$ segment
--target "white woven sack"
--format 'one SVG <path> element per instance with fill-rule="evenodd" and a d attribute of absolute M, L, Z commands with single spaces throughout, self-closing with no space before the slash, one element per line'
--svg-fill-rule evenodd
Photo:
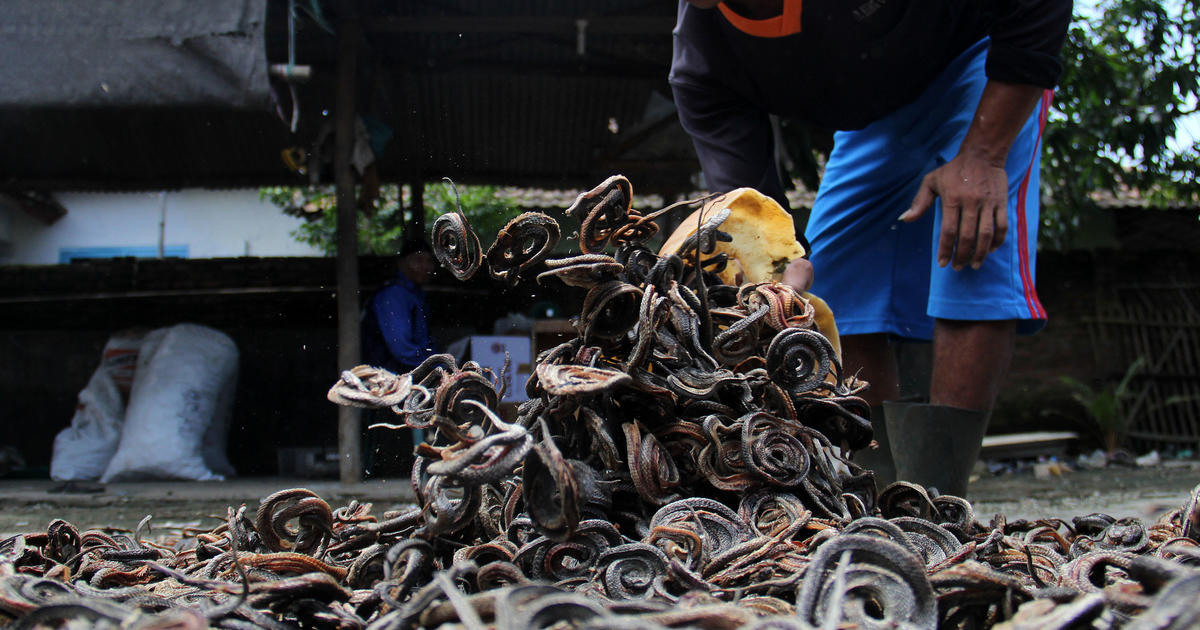
<path fill-rule="evenodd" d="M 78 395 L 76 410 L 70 425 L 58 433 L 54 439 L 50 471 L 50 478 L 60 481 L 95 480 L 103 474 L 117 449 L 120 438 L 124 408 L 124 404 L 117 385 L 108 371 L 101 367 L 94 371 L 88 383 Z"/>
<path fill-rule="evenodd" d="M 237 374 L 238 351 L 232 339 L 220 331 L 195 324 L 181 324 L 149 332 L 142 347 L 118 448 L 101 478 L 103 482 L 157 479 L 220 480 L 234 472 L 224 454 Z"/>

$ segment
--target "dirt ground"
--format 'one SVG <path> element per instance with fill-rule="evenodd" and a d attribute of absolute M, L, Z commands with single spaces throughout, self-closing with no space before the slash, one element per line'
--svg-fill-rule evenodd
<path fill-rule="evenodd" d="M 980 478 L 971 482 L 969 494 L 977 519 L 985 522 L 996 513 L 1003 513 L 1011 520 L 1015 518 L 1028 519 L 1054 517 L 1066 519 L 1098 512 L 1117 517 L 1135 517 L 1149 523 L 1171 510 L 1182 506 L 1200 483 L 1200 461 L 1170 461 L 1154 467 L 1140 468 L 1113 466 L 1097 470 L 1079 470 L 1039 480 L 1029 473 Z"/>
<path fill-rule="evenodd" d="M 244 478 L 220 482 L 162 482 L 110 484 L 97 493 L 63 493 L 58 484 L 48 480 L 0 480 L 0 540 L 16 533 L 43 532 L 50 521 L 61 517 L 80 529 L 99 528 L 133 529 L 144 516 L 151 515 L 154 534 L 168 534 L 182 527 L 212 527 L 218 524 L 230 506 L 246 505 L 253 511 L 261 499 L 279 489 L 307 486 L 336 508 L 355 500 L 373 503 L 372 513 L 378 514 L 411 505 L 411 488 L 407 479 L 373 480 L 348 486 L 332 481 L 276 478 Z M 973 479 L 968 493 L 978 520 L 986 523 L 995 513 L 1003 513 L 1008 519 L 1069 518 L 1099 512 L 1116 517 L 1137 517 L 1148 523 L 1170 510 L 1180 507 L 1200 483 L 1200 461 L 1174 461 L 1150 468 L 1109 467 L 1105 469 L 1076 471 L 1045 479 L 1037 479 L 1029 472 Z"/>
<path fill-rule="evenodd" d="M 386 511 L 412 506 L 412 490 L 408 479 L 373 480 L 347 486 L 334 481 L 270 477 L 266 478 L 240 478 L 217 482 L 168 482 L 116 483 L 103 486 L 100 492 L 61 492 L 59 483 L 48 480 L 0 480 L 0 539 L 18 533 L 44 531 L 51 520 L 59 518 L 69 521 L 79 529 L 106 528 L 133 529 L 147 515 L 153 516 L 150 523 L 154 534 L 166 534 L 184 527 L 214 527 L 226 518 L 227 508 L 246 504 L 252 514 L 262 499 L 279 490 L 298 487 L 308 488 L 324 499 L 335 509 L 355 500 L 372 503 L 372 514 L 381 515 Z"/>

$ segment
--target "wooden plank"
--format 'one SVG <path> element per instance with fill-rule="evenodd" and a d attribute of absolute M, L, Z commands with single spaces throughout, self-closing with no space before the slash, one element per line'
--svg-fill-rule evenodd
<path fill-rule="evenodd" d="M 604 15 L 587 17 L 530 15 L 520 16 L 492 15 L 409 15 L 375 20 L 367 27 L 372 32 L 382 33 L 465 34 L 495 34 L 554 35 L 575 38 L 582 32 L 599 35 L 650 35 L 669 34 L 675 22 L 671 16 Z"/>
<path fill-rule="evenodd" d="M 1170 390 L 1162 402 L 1164 412 L 1170 420 L 1171 430 L 1177 435 L 1190 437 L 1194 440 L 1200 437 L 1200 431 L 1196 424 L 1195 408 L 1200 400 L 1194 397 L 1198 390 L 1196 376 L 1189 380 L 1179 380 L 1164 384 Z M 1180 326 L 1177 330 L 1181 339 L 1174 352 L 1173 371 L 1195 375 L 1199 373 L 1193 351 L 1198 335 L 1195 330 Z M 1198 323 L 1195 302 L 1189 295 L 1189 291 L 1182 287 L 1176 287 L 1172 292 L 1175 302 L 1172 309 L 1164 312 L 1176 324 Z M 1191 397 L 1192 402 L 1166 404 L 1174 396 L 1186 401 Z"/>
<path fill-rule="evenodd" d="M 1182 419 L 1187 429 L 1188 434 L 1200 439 L 1200 423 L 1197 416 L 1197 407 L 1200 407 L 1200 384 L 1195 378 L 1189 383 L 1185 382 L 1182 388 L 1182 393 L 1186 401 L 1178 405 Z M 1200 335 L 1193 332 L 1189 336 L 1188 342 L 1183 344 L 1184 362 L 1185 367 L 1190 369 L 1193 374 L 1200 374 L 1200 368 L 1197 364 L 1197 349 L 1200 345 Z M 1189 310 L 1187 314 L 1187 319 L 1192 320 L 1198 319 L 1194 306 L 1189 302 Z"/>
<path fill-rule="evenodd" d="M 1191 437 L 1194 444 L 1200 442 L 1200 423 L 1197 416 L 1197 410 L 1200 404 L 1200 355 L 1197 351 L 1200 347 L 1200 333 L 1190 328 L 1180 328 L 1186 337 L 1181 346 L 1181 357 L 1180 370 L 1196 375 L 1192 380 L 1178 382 L 1177 391 L 1183 402 L 1172 405 L 1179 420 L 1181 433 Z M 1200 324 L 1200 313 L 1197 309 L 1196 290 L 1179 287 L 1178 292 L 1181 303 L 1179 324 Z"/>
<path fill-rule="evenodd" d="M 1140 289 L 1136 292 L 1137 298 L 1137 317 L 1142 323 L 1131 328 L 1137 333 L 1136 353 L 1130 357 L 1133 361 L 1140 357 L 1145 357 L 1146 361 L 1143 373 L 1138 379 L 1142 384 L 1134 413 L 1134 419 L 1140 419 L 1154 431 L 1161 434 L 1166 431 L 1159 417 L 1154 412 L 1153 407 L 1155 402 L 1161 399 L 1160 388 L 1156 375 L 1162 371 L 1169 356 L 1169 348 L 1164 348 L 1162 330 L 1145 325 L 1154 319 L 1158 310 L 1149 303 L 1149 298 L 1146 291 Z"/>
<path fill-rule="evenodd" d="M 74 301 L 81 301 L 149 298 L 257 295 L 320 293 L 334 293 L 329 287 L 319 286 L 291 286 L 289 287 L 261 287 L 215 288 L 156 290 L 122 291 L 108 291 L 36 296 L 24 296 L 8 298 L 0 298 L 0 305 L 15 304 L 52 303 Z"/>
<path fill-rule="evenodd" d="M 1128 430 L 1131 432 L 1136 429 L 1153 434 L 1158 432 L 1151 419 L 1143 416 L 1139 413 L 1145 402 L 1147 393 L 1152 384 L 1140 378 L 1130 382 L 1135 392 L 1132 401 L 1122 402 L 1119 407 L 1126 417 Z M 1122 334 L 1117 335 L 1121 342 L 1117 355 L 1124 365 L 1128 366 L 1134 358 L 1142 353 L 1144 329 L 1136 324 L 1120 326 Z M 1129 299 L 1122 302 L 1122 312 L 1132 322 L 1141 321 L 1141 312 L 1135 300 Z"/>
<path fill-rule="evenodd" d="M 1149 373 L 1154 372 L 1153 357 L 1146 351 L 1146 347 L 1152 345 L 1147 338 L 1147 329 L 1139 326 L 1126 327 L 1125 339 L 1129 342 L 1128 350 L 1120 355 L 1122 359 L 1122 376 L 1137 357 L 1146 356 L 1148 362 L 1142 371 Z M 1139 421 L 1139 416 L 1146 406 L 1148 393 L 1150 386 L 1143 383 L 1143 378 L 1139 377 L 1131 381 L 1131 385 L 1140 385 L 1136 390 L 1136 394 L 1131 402 L 1122 408 L 1128 417 L 1130 426 Z M 1130 304 L 1126 308 L 1134 319 L 1142 319 L 1141 308 L 1135 304 Z"/>
<path fill-rule="evenodd" d="M 1067 431 L 1052 432 L 1044 431 L 1040 432 L 1034 432 L 994 435 L 987 436 L 981 441 L 984 448 L 993 447 L 1010 446 L 1022 444 L 1034 444 L 1046 442 L 1078 439 L 1078 433 Z"/>
<path fill-rule="evenodd" d="M 1154 448 L 1158 448 L 1164 445 L 1188 445 L 1194 447 L 1196 443 L 1196 438 L 1189 436 L 1174 435 L 1137 430 L 1128 431 L 1128 436 L 1133 439 L 1147 442 Z"/>
<path fill-rule="evenodd" d="M 1127 314 L 1123 314 L 1118 316 L 1107 316 L 1085 317 L 1081 319 L 1086 323 L 1096 323 L 1105 325 L 1154 328 L 1173 329 L 1179 328 L 1190 329 L 1200 329 L 1200 322 L 1189 321 L 1181 322 L 1159 321 L 1146 321 L 1135 318 Z"/>
<path fill-rule="evenodd" d="M 1065 454 L 1067 447 L 1078 439 L 1078 434 L 1074 432 L 1032 432 L 1024 433 L 987 436 L 982 441 L 980 457 L 986 459 L 1008 459 L 1027 458 Z"/>

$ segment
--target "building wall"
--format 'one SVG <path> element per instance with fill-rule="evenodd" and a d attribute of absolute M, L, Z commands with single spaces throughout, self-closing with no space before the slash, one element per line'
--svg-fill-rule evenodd
<path fill-rule="evenodd" d="M 117 255 L 156 254 L 161 240 L 168 254 L 191 258 L 320 256 L 320 252 L 311 246 L 297 242 L 290 234 L 304 221 L 284 214 L 272 204 L 260 200 L 257 189 L 221 190 L 188 189 L 179 191 L 126 193 L 61 193 L 54 196 L 68 210 L 68 214 L 49 226 L 21 212 L 9 212 L 7 217 L 0 217 L 0 240 L 8 240 L 9 247 L 0 248 L 0 264 L 57 264 L 64 251 L 82 248 L 115 248 Z"/>
<path fill-rule="evenodd" d="M 274 474 L 279 447 L 329 447 L 337 445 L 337 407 L 324 396 L 338 377 L 336 276 L 335 259 L 316 257 L 269 258 L 239 257 L 201 260 L 89 260 L 66 265 L 0 265 L 0 433 L 0 446 L 14 446 L 32 469 L 49 468 L 54 436 L 72 422 L 78 395 L 100 362 L 103 347 L 111 334 L 131 328 L 153 329 L 187 322 L 211 327 L 230 335 L 239 349 L 239 374 L 228 451 L 235 468 L 243 475 Z M 509 288 L 483 273 L 463 283 L 444 273 L 426 288 L 431 335 L 439 351 L 465 335 L 491 334 L 496 319 L 510 312 L 529 313 L 532 306 L 546 300 L 578 306 L 583 296 L 530 282 Z M 395 273 L 395 257 L 361 257 L 358 264 L 362 301 Z"/>

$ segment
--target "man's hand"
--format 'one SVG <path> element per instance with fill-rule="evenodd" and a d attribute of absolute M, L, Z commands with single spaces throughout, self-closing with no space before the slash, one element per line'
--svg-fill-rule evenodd
<path fill-rule="evenodd" d="M 938 242 L 938 264 L 943 267 L 952 262 L 954 270 L 960 270 L 968 263 L 974 268 L 979 268 L 986 256 L 996 250 L 1005 240 L 1008 227 L 1007 203 L 1008 191 L 1007 175 L 1002 165 L 997 166 L 991 161 L 961 152 L 956 158 L 926 175 L 908 211 L 900 216 L 899 220 L 909 222 L 914 221 L 926 212 L 938 196 L 942 201 L 943 215 Z"/>
<path fill-rule="evenodd" d="M 1041 87 L 989 80 L 984 89 L 970 127 L 955 159 L 927 174 L 909 209 L 898 218 L 903 221 L 914 221 L 928 210 L 937 196 L 942 200 L 943 218 L 938 241 L 938 262 L 941 267 L 952 263 L 956 271 L 968 264 L 977 269 L 987 256 L 1004 242 L 1008 226 L 1007 206 L 1008 182 L 1004 168 L 1010 146 L 1045 91 Z"/>
<path fill-rule="evenodd" d="M 781 283 L 786 284 L 790 286 L 800 293 L 806 292 L 810 289 L 813 282 L 813 268 L 811 263 L 806 259 L 802 258 L 798 258 L 791 261 L 785 269 L 781 278 Z"/>

